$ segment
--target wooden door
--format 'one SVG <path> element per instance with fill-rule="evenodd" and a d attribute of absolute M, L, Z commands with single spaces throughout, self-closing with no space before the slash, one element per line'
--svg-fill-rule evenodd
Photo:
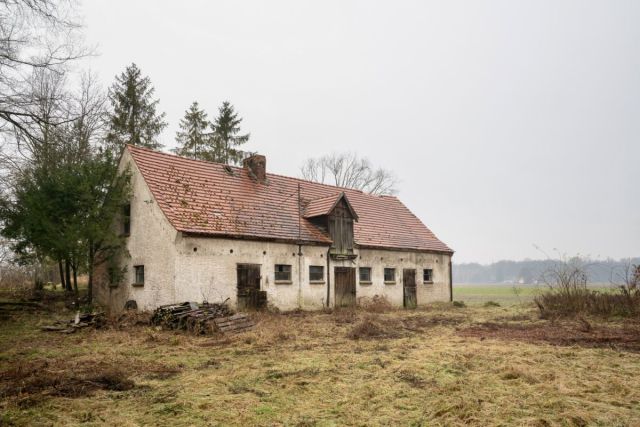
<path fill-rule="evenodd" d="M 355 268 L 347 267 L 335 267 L 334 273 L 335 279 L 335 307 L 341 307 L 356 306 L 356 272 Z"/>
<path fill-rule="evenodd" d="M 416 275 L 416 269 L 403 269 L 403 304 L 405 308 L 416 308 L 417 304 L 417 298 Z"/>
<path fill-rule="evenodd" d="M 256 309 L 264 307 L 266 304 L 266 291 L 260 291 L 260 265 L 256 264 L 237 264 L 237 306 L 238 310 L 247 309 Z"/>

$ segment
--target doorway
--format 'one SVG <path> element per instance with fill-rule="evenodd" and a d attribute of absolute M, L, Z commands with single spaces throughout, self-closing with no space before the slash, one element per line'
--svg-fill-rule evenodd
<path fill-rule="evenodd" d="M 356 305 L 356 269 L 351 267 L 335 267 L 334 274 L 335 272 L 335 307 L 351 307 Z"/>
<path fill-rule="evenodd" d="M 266 306 L 266 291 L 260 291 L 260 264 L 237 264 L 237 306 L 238 310 L 249 309 L 258 309 Z"/>
<path fill-rule="evenodd" d="M 410 308 L 412 309 L 417 307 L 417 297 L 416 274 L 416 269 L 403 269 L 403 306 L 406 308 Z"/>

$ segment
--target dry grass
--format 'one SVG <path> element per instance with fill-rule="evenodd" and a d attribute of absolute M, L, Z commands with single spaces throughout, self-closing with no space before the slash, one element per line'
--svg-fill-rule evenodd
<path fill-rule="evenodd" d="M 640 359 L 630 346 L 591 346 L 605 334 L 618 333 L 623 325 L 586 318 L 592 330 L 583 332 L 584 324 L 537 320 L 535 308 L 493 307 L 455 308 L 442 304 L 414 311 L 391 310 L 380 314 L 361 311 L 325 313 L 260 314 L 256 330 L 235 336 L 199 337 L 137 325 L 135 318 L 127 329 L 82 330 L 74 335 L 47 334 L 38 330 L 40 323 L 50 323 L 50 313 L 26 313 L 0 323 L 0 387 L 3 391 L 0 406 L 0 425 L 289 425 L 293 426 L 374 425 L 640 425 Z M 582 339 L 569 342 L 533 338 L 532 331 L 552 329 L 554 334 L 581 334 Z M 72 379 L 71 393 L 59 393 L 54 385 Z M 15 392 L 20 381 L 31 386 Z M 51 374 L 60 382 L 47 380 Z M 528 331 L 520 336 L 511 331 Z"/>

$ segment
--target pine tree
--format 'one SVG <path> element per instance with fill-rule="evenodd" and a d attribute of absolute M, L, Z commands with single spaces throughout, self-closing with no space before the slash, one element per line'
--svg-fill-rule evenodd
<path fill-rule="evenodd" d="M 143 77 L 139 68 L 133 63 L 124 70 L 116 79 L 109 92 L 109 97 L 113 110 L 109 116 L 109 131 L 107 135 L 107 140 L 116 150 L 120 150 L 126 143 L 156 149 L 163 147 L 157 140 L 158 136 L 168 124 L 164 121 L 165 113 L 157 113 L 156 109 L 159 101 L 152 99 L 155 90 L 148 77 Z"/>
<path fill-rule="evenodd" d="M 234 110 L 234 108 L 229 101 L 225 101 L 219 109 L 219 115 L 211 125 L 213 132 L 213 142 L 215 161 L 223 163 L 239 163 L 245 153 L 237 148 L 249 140 L 251 134 L 240 135 L 240 124 L 242 120 Z"/>
<path fill-rule="evenodd" d="M 176 140 L 180 146 L 174 150 L 177 155 L 198 159 L 207 160 L 214 160 L 213 148 L 211 145 L 211 134 L 206 132 L 210 124 L 207 119 L 207 113 L 199 108 L 198 102 L 194 101 L 180 122 L 180 129 L 176 134 Z"/>

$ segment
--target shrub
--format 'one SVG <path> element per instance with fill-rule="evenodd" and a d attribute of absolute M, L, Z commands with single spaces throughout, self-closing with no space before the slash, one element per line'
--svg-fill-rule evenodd
<path fill-rule="evenodd" d="M 466 304 L 462 301 L 453 301 L 453 306 L 457 308 L 465 308 L 466 306 Z"/>
<path fill-rule="evenodd" d="M 490 300 L 491 301 L 487 301 L 484 305 L 484 307 L 500 307 L 500 304 L 497 302 Z"/>
<path fill-rule="evenodd" d="M 549 318 L 573 316 L 581 314 L 587 314 L 606 317 L 613 316 L 627 317 L 640 315 L 640 289 L 634 281 L 632 275 L 630 280 L 623 284 L 618 286 L 617 290 L 605 292 L 588 288 L 588 277 L 585 264 L 578 258 L 574 258 L 568 261 L 562 261 L 544 273 L 543 277 L 548 286 L 548 290 L 533 299 L 538 307 L 542 318 Z M 637 270 L 637 266 L 632 267 Z"/>

